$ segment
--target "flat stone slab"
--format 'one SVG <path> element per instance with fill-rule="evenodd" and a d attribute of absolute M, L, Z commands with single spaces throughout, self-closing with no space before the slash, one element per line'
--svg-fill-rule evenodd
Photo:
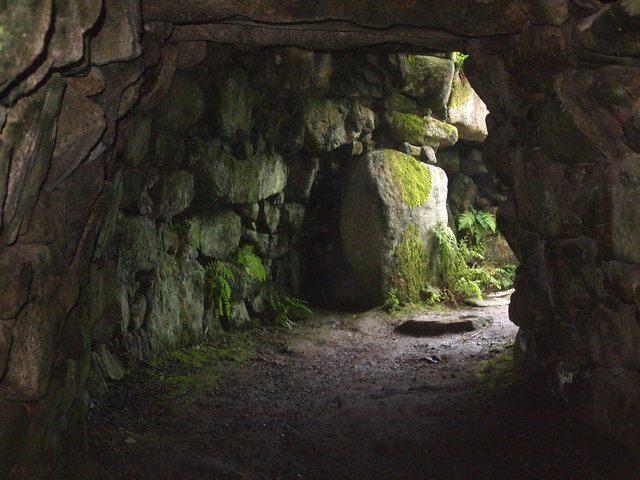
<path fill-rule="evenodd" d="M 489 326 L 493 321 L 492 317 L 485 315 L 465 314 L 463 315 L 454 315 L 447 317 L 440 317 L 434 318 L 426 316 L 408 320 L 396 327 L 396 331 L 403 334 L 415 336 L 434 336 L 455 333 L 460 333 L 474 331 Z"/>
<path fill-rule="evenodd" d="M 482 299 L 470 298 L 464 300 L 464 303 L 471 306 L 482 308 L 509 305 L 511 300 L 511 296 L 515 290 L 507 290 L 509 291 L 500 292 L 486 296 Z"/>

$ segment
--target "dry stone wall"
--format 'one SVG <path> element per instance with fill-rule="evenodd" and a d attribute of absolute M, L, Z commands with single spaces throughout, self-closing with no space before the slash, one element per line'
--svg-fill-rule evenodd
<path fill-rule="evenodd" d="M 199 258 L 217 258 L 234 249 L 240 217 L 240 243 L 251 242 L 264 258 L 285 251 L 278 228 L 298 223 L 317 164 L 307 155 L 299 162 L 289 161 L 300 148 L 317 156 L 340 145 L 366 146 L 367 118 L 339 102 L 318 102 L 310 94 L 305 104 L 309 125 L 292 115 L 298 111 L 284 100 L 272 114 L 252 117 L 253 89 L 244 89 L 251 68 L 214 68 L 234 56 L 220 46 L 211 60 L 206 41 L 252 48 L 273 45 L 297 45 L 319 50 L 460 51 L 471 53 L 464 70 L 491 113 L 483 151 L 489 167 L 510 190 L 499 211 L 501 226 L 521 262 L 510 316 L 521 328 L 516 347 L 516 369 L 522 379 L 558 396 L 602 430 L 637 450 L 640 397 L 638 311 L 638 168 L 640 157 L 640 9 L 637 0 L 599 1 L 472 1 L 307 2 L 194 0 L 144 2 L 143 9 L 137 0 L 8 2 L 0 13 L 0 286 L 0 477 L 35 478 L 44 475 L 62 446 L 85 437 L 84 423 L 89 405 L 87 385 L 92 363 L 115 379 L 121 374 L 111 355 L 125 349 L 133 357 L 193 339 L 216 321 L 206 315 L 205 275 Z M 313 75 L 290 72 L 265 76 L 263 81 L 330 89 L 331 71 L 347 80 L 332 97 L 345 97 L 352 88 L 378 99 L 395 78 L 374 82 L 348 73 L 350 65 L 334 65 L 324 55 L 304 54 L 302 60 L 314 64 Z M 255 173 L 254 182 L 211 190 L 202 183 L 235 178 L 234 164 L 243 161 L 241 176 Z M 202 226 L 215 244 L 170 229 L 187 219 Z M 439 148 L 454 140 L 444 126 L 432 121 L 414 132 L 420 141 L 425 128 L 442 133 Z M 269 125 L 270 136 L 245 142 L 252 123 Z M 345 130 L 323 129 L 323 119 L 344 117 Z M 205 160 L 210 152 L 225 160 L 213 167 Z M 215 212 L 202 209 L 208 200 L 225 207 Z M 394 57 L 362 57 L 367 65 Z M 435 101 L 428 106 L 436 115 L 442 104 Z M 274 261 L 271 273 L 278 284 L 280 277 Z M 214 124 L 217 131 L 202 131 L 203 126 Z M 483 174 L 460 171 L 470 179 Z M 270 179 L 258 180 L 265 168 Z"/>

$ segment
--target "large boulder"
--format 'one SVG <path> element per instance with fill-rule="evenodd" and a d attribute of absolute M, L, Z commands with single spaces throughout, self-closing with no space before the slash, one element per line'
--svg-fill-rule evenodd
<path fill-rule="evenodd" d="M 211 143 L 201 147 L 198 153 L 199 158 L 195 164 L 196 176 L 196 197 L 199 204 L 208 205 L 217 202 L 228 204 L 247 204 L 254 203 L 283 191 L 287 183 L 288 168 L 285 162 L 279 154 L 266 154 L 258 155 L 245 159 L 238 159 Z"/>
<path fill-rule="evenodd" d="M 445 112 L 450 97 L 455 70 L 454 62 L 448 59 L 430 56 L 410 55 L 407 59 L 408 68 L 406 80 L 406 84 L 404 90 L 406 94 L 416 100 L 420 107 L 430 109 L 434 112 Z"/>
<path fill-rule="evenodd" d="M 220 96 L 219 103 L 216 110 L 216 116 L 219 126 L 221 135 L 226 138 L 233 139 L 246 136 L 251 130 L 253 123 L 253 110 L 256 99 L 256 94 L 251 90 L 249 76 L 246 71 L 238 70 L 233 70 L 226 79 L 220 90 Z"/>
<path fill-rule="evenodd" d="M 403 301 L 418 301 L 424 289 L 439 282 L 439 265 L 436 242 L 432 231 L 435 226 L 447 223 L 447 178 L 445 172 L 439 168 L 419 162 L 411 156 L 392 150 L 380 150 L 369 153 L 358 162 L 346 184 L 340 220 L 341 234 L 345 253 L 353 269 L 359 295 L 364 305 L 369 306 L 383 303 L 390 289 L 396 289 Z"/>
<path fill-rule="evenodd" d="M 486 118 L 489 113 L 486 105 L 473 89 L 466 78 L 463 74 L 458 73 L 454 79 L 448 107 L 448 111 L 449 123 L 453 124 L 458 130 L 459 138 L 465 140 L 479 142 L 483 142 L 488 135 Z"/>

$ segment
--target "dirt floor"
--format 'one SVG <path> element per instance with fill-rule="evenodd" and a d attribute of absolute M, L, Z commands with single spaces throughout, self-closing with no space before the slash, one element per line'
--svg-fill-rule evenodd
<path fill-rule="evenodd" d="M 492 317 L 492 325 L 473 332 L 421 338 L 397 334 L 393 328 L 412 313 L 392 317 L 380 311 L 357 315 L 320 312 L 313 319 L 291 330 L 265 330 L 226 339 L 224 344 L 181 353 L 138 372 L 112 388 L 110 394 L 94 404 L 90 428 L 91 440 L 88 465 L 75 461 L 68 465 L 62 477 L 102 480 L 131 479 L 382 479 L 468 480 L 497 479 L 574 480 L 640 478 L 640 464 L 617 445 L 570 418 L 562 409 L 538 402 L 524 401 L 510 390 L 509 358 L 516 327 L 508 321 L 507 307 L 494 307 L 471 312 Z"/>

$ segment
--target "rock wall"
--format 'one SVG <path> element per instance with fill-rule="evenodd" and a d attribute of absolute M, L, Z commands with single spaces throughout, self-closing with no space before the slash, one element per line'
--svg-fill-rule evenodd
<path fill-rule="evenodd" d="M 39 478 L 64 446 L 85 437 L 83 423 L 90 402 L 86 386 L 93 356 L 102 371 L 108 371 L 113 347 L 130 349 L 132 356 L 148 353 L 136 343 L 142 337 L 152 350 L 186 342 L 217 322 L 206 317 L 201 258 L 221 258 L 235 247 L 239 219 L 240 243 L 251 241 L 267 249 L 278 248 L 280 223 L 296 222 L 309 189 L 305 177 L 317 167 L 308 157 L 292 164 L 286 156 L 300 148 L 316 155 L 356 141 L 352 134 L 366 132 L 366 121 L 344 130 L 324 130 L 325 120 L 350 116 L 356 108 L 306 95 L 307 126 L 285 100 L 267 111 L 279 113 L 253 119 L 251 105 L 262 100 L 245 87 L 251 68 L 233 68 L 233 55 L 220 46 L 211 60 L 205 41 L 256 47 L 285 44 L 332 51 L 365 47 L 381 51 L 464 51 L 471 54 L 464 68 L 491 113 L 483 157 L 510 192 L 499 213 L 502 227 L 521 262 L 510 316 L 521 328 L 516 348 L 516 367 L 522 379 L 557 395 L 598 428 L 637 449 L 640 400 L 637 265 L 640 216 L 636 200 L 640 154 L 639 9 L 636 1 L 456 1 L 324 2 L 302 7 L 276 0 L 229 2 L 223 0 L 146 2 L 141 10 L 138 0 L 45 1 L 6 4 L 0 14 L 0 279 L 4 288 L 0 293 L 0 477 Z M 365 75 L 351 78 L 322 55 L 303 55 L 319 74 L 286 73 L 294 84 L 306 83 L 308 91 L 325 88 L 329 69 L 376 98 L 380 83 L 366 80 L 376 66 L 364 68 Z M 268 125 L 277 138 L 246 140 L 251 122 Z M 197 223 L 214 241 L 201 243 L 185 231 Z M 439 128 L 435 121 L 412 131 L 422 142 L 424 129 Z M 265 75 L 264 84 L 275 80 L 286 86 L 286 77 Z M 392 57 L 364 56 L 367 65 Z M 398 115 L 387 123 L 403 126 Z M 437 115 L 440 102 L 428 106 Z M 220 238 L 234 238 L 226 248 Z M 234 234 L 220 233 L 219 224 Z"/>

